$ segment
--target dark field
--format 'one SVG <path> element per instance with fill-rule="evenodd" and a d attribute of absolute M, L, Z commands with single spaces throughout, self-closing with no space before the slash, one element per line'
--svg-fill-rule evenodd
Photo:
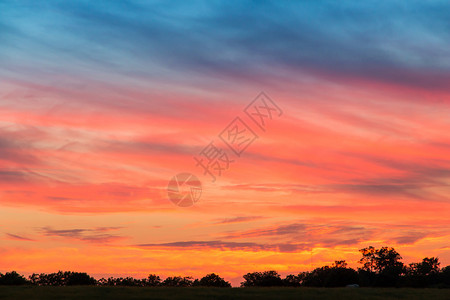
<path fill-rule="evenodd" d="M 81 299 L 85 300 L 94 299 L 181 299 L 185 300 L 194 299 L 256 299 L 260 300 L 269 299 L 375 299 L 428 299 L 437 300 L 450 299 L 450 289 L 411 289 L 403 288 L 399 289 L 391 288 L 275 288 L 230 288 L 226 289 L 214 288 L 150 288 L 140 287 L 136 288 L 130 287 L 46 287 L 27 286 L 25 287 L 0 287 L 0 299 Z"/>

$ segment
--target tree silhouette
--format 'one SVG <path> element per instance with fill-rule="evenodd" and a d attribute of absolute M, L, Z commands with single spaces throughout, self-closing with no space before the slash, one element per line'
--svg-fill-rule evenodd
<path fill-rule="evenodd" d="M 110 277 L 108 279 L 102 278 L 98 281 L 98 285 L 107 286 L 145 286 L 146 280 L 135 279 L 132 277 L 124 277 L 126 278 L 120 277 L 118 278 Z"/>
<path fill-rule="evenodd" d="M 24 276 L 23 276 L 19 274 L 15 271 L 11 271 L 13 272 L 8 272 L 4 274 L 4 275 L 0 273 L 0 285 L 25 285 L 25 284 L 29 283 Z"/>
<path fill-rule="evenodd" d="M 214 273 L 212 273 L 205 276 L 199 280 L 197 279 L 193 282 L 193 286 L 199 286 L 218 287 L 231 287 L 230 283 L 226 281 L 218 275 Z"/>
<path fill-rule="evenodd" d="M 364 248 L 359 250 L 363 256 L 360 260 L 359 263 L 363 264 L 362 270 L 367 271 L 374 272 L 376 265 L 376 255 L 375 253 L 376 249 L 372 246 L 368 246 L 370 247 Z"/>
<path fill-rule="evenodd" d="M 348 265 L 346 261 L 345 260 L 341 260 L 339 261 L 335 261 L 333 265 L 332 266 L 332 267 L 337 268 L 347 268 Z"/>
<path fill-rule="evenodd" d="M 385 286 L 396 286 L 399 282 L 400 276 L 406 272 L 406 269 L 404 265 L 400 260 L 402 259 L 401 255 L 392 247 L 384 247 L 377 249 L 371 246 L 360 250 L 363 256 L 359 262 L 364 266 L 359 270 L 359 274 L 361 281 L 364 285 Z"/>
<path fill-rule="evenodd" d="M 246 280 L 240 284 L 244 287 L 258 286 L 262 286 L 266 287 L 273 286 L 282 286 L 283 282 L 279 274 L 275 271 L 265 271 L 263 272 L 258 272 L 248 273 L 242 277 Z"/>
<path fill-rule="evenodd" d="M 297 275 L 291 275 L 293 274 L 288 275 L 282 280 L 284 286 L 293 287 L 298 287 L 302 285 L 304 278 L 304 273 L 301 273 Z"/>
<path fill-rule="evenodd" d="M 154 274 L 149 274 L 147 278 L 148 279 L 144 279 L 144 285 L 146 286 L 150 286 L 154 287 L 156 286 L 160 286 L 162 282 L 160 277 Z"/>
<path fill-rule="evenodd" d="M 357 272 L 349 267 L 345 260 L 337 260 L 330 266 L 323 266 L 308 272 L 303 272 L 296 275 L 289 274 L 284 279 L 275 271 L 256 272 L 248 273 L 243 276 L 244 280 L 241 284 L 242 287 L 269 287 L 273 286 L 306 287 L 338 287 L 356 283 L 362 286 L 430 287 L 450 288 L 450 266 L 440 269 L 440 263 L 438 257 L 426 257 L 420 262 L 411 264 L 407 267 L 400 261 L 402 257 L 393 247 L 374 248 L 370 246 L 359 250 L 363 257 L 359 261 L 362 265 Z M 5 274 L 0 273 L 0 285 L 22 285 L 27 284 L 45 286 L 59 286 L 82 285 L 153 287 L 163 286 L 172 287 L 187 287 L 194 286 L 217 287 L 231 287 L 231 284 L 215 273 L 210 273 L 200 279 L 179 276 L 167 277 L 163 282 L 160 277 L 154 274 L 149 274 L 147 278 L 141 279 L 136 279 L 132 277 L 104 278 L 97 281 L 86 273 L 61 271 L 54 273 L 33 273 L 28 280 L 17 272 L 13 271 Z"/>
<path fill-rule="evenodd" d="M 421 263 L 410 263 L 408 272 L 414 275 L 425 276 L 427 276 L 432 274 L 436 274 L 440 271 L 439 270 L 440 263 L 438 258 L 432 257 L 431 258 L 425 257 Z"/>
<path fill-rule="evenodd" d="M 311 272 L 304 272 L 302 284 L 305 286 L 318 287 L 341 287 L 345 286 L 349 284 L 353 284 L 358 283 L 358 276 L 356 271 L 350 268 L 347 268 L 347 262 L 343 261 L 337 261 L 331 266 L 326 266 L 317 268 Z"/>
<path fill-rule="evenodd" d="M 185 287 L 192 286 L 193 281 L 192 278 L 193 277 L 184 277 L 176 276 L 174 277 L 167 277 L 162 283 L 163 286 L 174 287 Z"/>
<path fill-rule="evenodd" d="M 450 266 L 443 267 L 440 271 L 438 279 L 438 284 L 440 284 L 442 288 L 443 287 L 450 287 Z"/>
<path fill-rule="evenodd" d="M 407 269 L 407 273 L 404 279 L 404 285 L 415 287 L 423 287 L 433 285 L 439 282 L 439 270 L 440 263 L 438 258 L 432 257 L 430 258 L 426 257 L 419 263 L 411 263 Z"/>
<path fill-rule="evenodd" d="M 72 272 L 68 272 L 58 271 L 57 273 L 53 273 L 47 274 L 43 273 L 39 274 L 34 273 L 28 277 L 30 281 L 33 284 L 45 286 L 56 286 L 79 285 L 96 285 L 97 281 L 86 273 Z"/>
<path fill-rule="evenodd" d="M 394 248 L 390 247 L 383 247 L 379 249 L 375 249 L 374 247 L 370 246 L 370 247 L 359 250 L 363 256 L 360 260 L 359 263 L 363 264 L 363 270 L 381 273 L 386 270 L 399 267 L 403 267 L 403 263 L 399 262 L 402 258 L 398 252 Z"/>

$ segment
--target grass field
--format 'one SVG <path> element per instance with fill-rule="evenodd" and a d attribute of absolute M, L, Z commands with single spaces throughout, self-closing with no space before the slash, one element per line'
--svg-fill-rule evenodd
<path fill-rule="evenodd" d="M 210 288 L 144 288 L 122 287 L 37 287 L 33 286 L 17 287 L 6 287 L 0 287 L 0 299 L 15 299 L 19 300 L 24 299 L 80 299 L 84 300 L 97 299 L 158 299 L 162 300 L 179 299 L 187 300 L 192 299 L 256 299 L 260 300 L 269 299 L 373 299 L 381 300 L 388 299 L 406 299 L 410 300 L 419 299 L 446 300 L 450 300 L 450 289 L 408 289 L 404 288 L 400 289 L 388 288 L 383 289 L 375 288 L 234 288 L 230 289 Z"/>

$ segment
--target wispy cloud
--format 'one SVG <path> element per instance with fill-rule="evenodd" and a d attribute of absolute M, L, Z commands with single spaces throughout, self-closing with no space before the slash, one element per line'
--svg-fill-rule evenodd
<path fill-rule="evenodd" d="M 50 4 L 39 4 L 24 6 L 3 5 L 4 19 L 8 26 L 3 26 L 4 33 L 1 50 L 12 64 L 20 64 L 19 58 L 32 59 L 29 53 L 23 49 L 34 49 L 41 58 L 40 66 L 35 60 L 35 67 L 52 67 L 64 72 L 102 72 L 106 78 L 113 77 L 110 73 L 137 77 L 141 76 L 171 78 L 181 77 L 176 73 L 189 72 L 197 77 L 205 79 L 224 76 L 230 80 L 254 80 L 262 67 L 270 76 L 270 66 L 281 66 L 356 78 L 368 78 L 396 84 L 446 90 L 448 77 L 448 35 L 445 24 L 447 4 L 415 2 L 413 11 L 399 2 L 386 4 L 370 1 L 360 4 L 346 4 L 346 10 L 353 13 L 343 13 L 340 3 L 331 2 L 319 9 L 317 4 L 306 2 L 293 2 L 286 4 L 267 2 L 255 7 L 251 1 L 243 1 L 236 5 L 214 2 L 206 4 L 193 3 L 198 9 L 193 9 L 179 1 L 163 8 L 157 3 L 147 3 L 128 1 L 126 5 L 117 3 L 108 6 L 108 11 L 104 10 L 103 4 L 79 2 L 54 2 Z M 63 60 L 85 62 L 84 67 L 69 65 Z M 22 22 L 13 16 L 19 12 L 26 17 L 27 22 Z M 50 21 L 59 25 L 52 28 L 51 34 L 45 31 Z M 34 24 L 34 29 L 39 39 L 29 32 L 29 24 Z M 386 39 L 384 28 L 390 28 L 391 39 Z M 122 62 L 116 57 L 127 57 L 127 63 Z M 39 8 L 42 14 L 37 16 L 32 12 Z M 422 47 L 425 42 L 433 47 Z M 328 55 L 329 49 L 333 49 L 333 55 Z M 218 51 L 225 54 L 218 57 Z M 66 32 L 71 32 L 70 39 Z"/>
<path fill-rule="evenodd" d="M 71 239 L 79 240 L 84 242 L 95 243 L 109 243 L 118 241 L 126 239 L 127 237 L 121 235 L 104 233 L 110 231 L 114 231 L 122 229 L 122 227 L 101 227 L 90 229 L 82 229 L 78 228 L 72 229 L 54 229 L 50 227 L 44 227 L 39 230 L 44 236 L 51 237 L 57 237 Z"/>
<path fill-rule="evenodd" d="M 14 234 L 8 233 L 5 234 L 8 239 L 22 241 L 35 241 L 37 240 L 26 237 Z"/>
<path fill-rule="evenodd" d="M 228 224 L 239 223 L 248 222 L 256 220 L 265 219 L 265 217 L 259 216 L 238 216 L 238 217 L 219 219 L 213 223 L 215 224 Z"/>
<path fill-rule="evenodd" d="M 252 251 L 254 252 L 261 251 L 292 252 L 307 249 L 307 245 L 301 244 L 302 243 L 296 244 L 283 243 L 277 244 L 263 244 L 248 242 L 230 242 L 218 240 L 214 240 L 212 241 L 185 241 L 168 243 L 154 244 L 139 244 L 134 246 L 145 248 L 184 248 L 204 250 L 210 249 L 223 250 L 233 250 Z"/>

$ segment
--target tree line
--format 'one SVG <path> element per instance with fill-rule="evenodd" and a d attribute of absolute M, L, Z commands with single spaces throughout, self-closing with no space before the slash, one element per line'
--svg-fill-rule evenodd
<path fill-rule="evenodd" d="M 275 271 L 254 272 L 245 274 L 240 287 L 269 287 L 273 286 L 302 287 L 338 287 L 349 286 L 386 287 L 433 287 L 450 288 L 450 265 L 441 269 L 438 257 L 425 257 L 421 262 L 405 265 L 401 260 L 401 256 L 393 247 L 384 247 L 377 249 L 371 246 L 360 250 L 362 256 L 359 262 L 362 266 L 356 269 L 349 268 L 345 260 L 336 261 L 330 266 L 323 266 L 307 272 L 302 272 L 295 275 L 291 274 L 283 278 Z M 14 271 L 5 274 L 0 273 L 0 285 L 28 285 L 51 286 L 89 285 L 108 286 L 165 287 L 194 287 L 198 286 L 213 287 L 231 287 L 230 283 L 215 273 L 208 274 L 200 279 L 179 276 L 169 277 L 163 280 L 155 274 L 151 274 L 145 279 L 136 279 L 132 277 L 111 277 L 97 280 L 86 273 L 74 272 L 65 272 L 33 274 L 26 278 Z"/>

